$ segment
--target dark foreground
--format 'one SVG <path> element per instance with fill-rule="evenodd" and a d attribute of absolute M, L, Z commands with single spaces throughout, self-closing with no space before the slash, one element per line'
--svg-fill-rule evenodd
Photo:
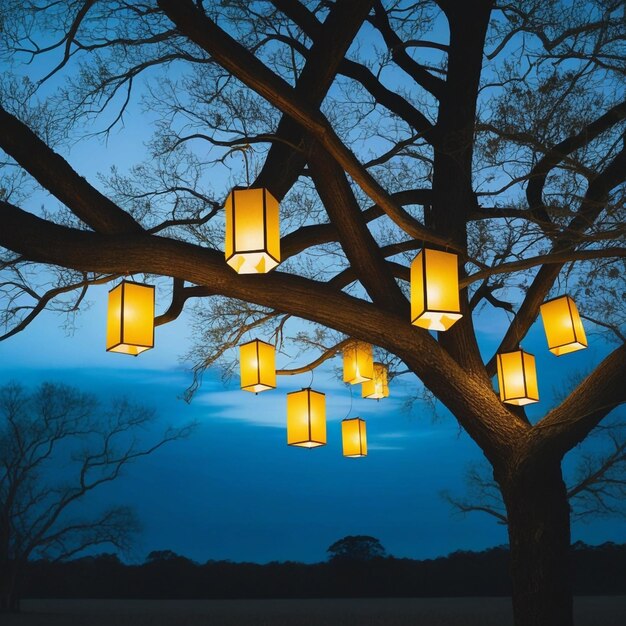
<path fill-rule="evenodd" d="M 392 599 L 215 600 L 29 600 L 23 601 L 23 614 L 0 617 L 1 626 L 409 626 L 513 626 L 509 598 L 396 598 Z M 577 626 L 624 626 L 626 622 L 626 596 L 576 597 L 575 610 Z"/>

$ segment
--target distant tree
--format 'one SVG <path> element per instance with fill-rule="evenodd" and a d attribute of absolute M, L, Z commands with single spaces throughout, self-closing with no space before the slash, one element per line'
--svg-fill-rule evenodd
<path fill-rule="evenodd" d="M 378 539 L 370 536 L 357 535 L 359 536 L 347 536 L 333 543 L 327 550 L 330 556 L 330 560 L 366 561 L 381 557 L 387 556 L 386 551 Z"/>
<path fill-rule="evenodd" d="M 98 514 L 86 514 L 80 505 L 94 490 L 118 478 L 127 464 L 155 451 L 168 442 L 185 436 L 191 427 L 168 428 L 153 441 L 143 444 L 136 434 L 155 420 L 153 410 L 124 400 L 115 401 L 106 409 L 100 406 L 95 397 L 64 385 L 44 384 L 31 393 L 17 383 L 0 387 L 0 612 L 18 612 L 23 572 L 30 557 L 57 561 L 66 560 L 93 546 L 108 545 L 124 551 L 139 528 L 138 519 L 128 506 L 114 506 Z"/>
<path fill-rule="evenodd" d="M 146 559 L 146 563 L 153 563 L 167 561 L 171 561 L 183 558 L 172 550 L 166 549 L 168 550 L 156 550 L 152 551 L 147 555 Z"/>

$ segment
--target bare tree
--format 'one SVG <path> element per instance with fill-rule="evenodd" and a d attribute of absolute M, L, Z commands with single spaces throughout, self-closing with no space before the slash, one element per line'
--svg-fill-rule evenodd
<path fill-rule="evenodd" d="M 95 546 L 107 544 L 123 551 L 129 549 L 133 536 L 139 531 L 139 522 L 129 506 L 114 506 L 96 515 L 85 515 L 84 502 L 94 490 L 119 478 L 128 464 L 155 451 L 165 444 L 186 435 L 191 427 L 169 428 L 151 443 L 142 443 L 137 435 L 155 419 L 154 411 L 125 400 L 116 401 L 107 409 L 100 406 L 95 397 L 63 385 L 44 384 L 31 393 L 16 383 L 0 387 L 0 611 L 19 611 L 21 576 L 30 557 L 64 560 Z"/>
<path fill-rule="evenodd" d="M 74 314 L 91 285 L 131 272 L 172 279 L 172 301 L 157 323 L 172 321 L 192 299 L 197 313 L 196 386 L 205 368 L 218 361 L 232 367 L 232 347 L 253 332 L 272 339 L 295 358 L 304 350 L 320 350 L 294 369 L 298 372 L 328 359 L 348 337 L 374 343 L 399 370 L 410 371 L 452 413 L 486 455 L 504 501 L 512 556 L 513 605 L 516 626 L 573 624 L 568 560 L 570 512 L 560 461 L 626 398 L 624 329 L 624 197 L 626 173 L 623 3 L 616 0 L 521 0 L 517 2 L 426 0 L 203 2 L 160 0 L 137 3 L 74 0 L 62 3 L 4 2 L 1 9 L 3 57 L 7 67 L 0 99 L 0 146 L 6 154 L 0 205 L 5 337 L 21 331 L 46 307 Z M 508 321 L 496 351 L 516 350 L 533 323 L 546 296 L 566 292 L 575 297 L 587 320 L 614 348 L 564 400 L 532 424 L 523 410 L 502 404 L 494 392 L 495 355 L 482 356 L 474 323 L 483 310 Z M 267 187 L 281 202 L 282 266 L 266 276 L 238 276 L 223 262 L 223 201 L 232 183 Z M 408 261 L 424 245 L 455 251 L 460 256 L 462 319 L 437 337 L 410 324 L 407 295 Z M 155 130 L 146 160 L 128 172 L 114 171 L 99 188 L 81 176 L 65 157 L 76 138 L 121 131 L 142 98 Z M 62 205 L 37 213 L 23 210 L 29 187 L 48 190 Z M 21 61 L 45 60 L 45 76 L 26 77 Z M 309 321 L 308 331 L 289 331 L 294 318 Z"/>

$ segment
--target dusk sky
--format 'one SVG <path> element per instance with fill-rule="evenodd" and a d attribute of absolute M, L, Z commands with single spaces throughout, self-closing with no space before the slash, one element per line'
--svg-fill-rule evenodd
<path fill-rule="evenodd" d="M 122 478 L 92 496 L 88 505 L 96 510 L 109 504 L 130 504 L 136 509 L 144 528 L 130 560 L 142 561 L 150 550 L 169 549 L 201 562 L 211 559 L 261 562 L 291 560 L 314 562 L 326 559 L 326 547 L 345 535 L 365 534 L 377 537 L 390 554 L 399 557 L 432 558 L 458 550 L 479 550 L 506 543 L 506 528 L 485 515 L 458 516 L 441 497 L 442 490 L 461 496 L 465 493 L 465 471 L 469 463 L 482 461 L 482 453 L 440 404 L 437 418 L 428 406 L 417 403 L 409 410 L 405 405 L 419 381 L 411 374 L 391 381 L 389 398 L 379 402 L 361 399 L 358 384 L 352 391 L 340 381 L 338 356 L 315 372 L 312 387 L 327 394 L 328 446 L 311 450 L 286 446 L 285 392 L 310 385 L 311 374 L 278 378 L 278 389 L 256 395 L 239 390 L 238 375 L 225 384 L 217 367 L 206 372 L 202 386 L 189 405 L 180 398 L 192 380 L 189 363 L 180 362 L 192 342 L 189 315 L 156 329 L 155 348 L 135 358 L 105 352 L 105 319 L 108 286 L 90 288 L 87 300 L 90 306 L 75 318 L 76 330 L 68 334 L 63 326 L 66 319 L 53 313 L 42 314 L 27 330 L 0 344 L 0 385 L 14 379 L 30 387 L 46 381 L 66 383 L 95 394 L 104 401 L 123 395 L 157 409 L 160 426 L 197 421 L 198 427 L 188 439 L 171 444 L 130 467 Z M 96 138 L 61 150 L 80 174 L 101 189 L 98 173 L 107 173 L 113 164 L 122 172 L 145 156 L 143 145 L 150 135 L 153 117 L 132 103 L 123 132 L 114 131 L 106 143 Z M 522 346 L 537 357 L 541 401 L 527 409 L 532 420 L 541 417 L 552 404 L 553 394 L 577 373 L 589 371 L 611 348 L 588 327 L 589 349 L 558 358 L 548 352 L 540 320 L 536 322 Z M 364 459 L 345 459 L 341 452 L 340 421 L 348 415 L 367 419 L 369 455 Z M 595 543 L 626 540 L 623 519 L 594 519 L 588 524 L 573 523 L 572 539 Z M 501 313 L 479 313 L 475 321 L 484 357 L 489 358 L 499 343 L 509 320 Z M 35 193 L 24 207 L 35 211 L 42 204 L 52 211 L 58 202 L 49 196 Z M 169 305 L 165 292 L 157 290 L 157 315 Z M 44 65 L 26 70 L 33 80 L 43 75 Z M 575 460 L 568 457 L 565 470 L 571 472 Z M 289 358 L 282 356 L 277 365 L 285 366 Z M 290 365 L 304 365 L 303 359 Z"/>
<path fill-rule="evenodd" d="M 351 533 L 377 536 L 392 555 L 429 559 L 458 549 L 475 550 L 506 543 L 506 529 L 484 514 L 459 517 L 439 495 L 443 490 L 462 496 L 465 490 L 464 475 L 467 463 L 480 461 L 483 454 L 440 405 L 436 420 L 427 406 L 416 404 L 410 412 L 403 407 L 416 378 L 407 375 L 391 382 L 390 397 L 379 402 L 361 399 L 358 384 L 353 390 L 351 415 L 367 419 L 369 454 L 365 459 L 342 458 L 340 423 L 350 410 L 350 390 L 338 379 L 339 356 L 314 373 L 313 387 L 327 393 L 328 446 L 311 450 L 286 446 L 285 392 L 309 385 L 310 374 L 278 378 L 278 389 L 255 395 L 239 390 L 237 376 L 225 385 L 218 370 L 206 372 L 203 385 L 189 406 L 180 397 L 191 381 L 191 373 L 179 362 L 189 338 L 187 317 L 156 330 L 155 348 L 136 358 L 104 352 L 106 287 L 91 290 L 92 307 L 78 318 L 76 332 L 68 337 L 60 326 L 63 319 L 51 313 L 44 315 L 27 330 L 0 345 L 0 382 L 16 380 L 30 386 L 46 381 L 63 382 L 97 394 L 104 402 L 120 394 L 156 408 L 162 423 L 180 424 L 195 419 L 200 426 L 188 439 L 174 443 L 132 466 L 123 477 L 89 500 L 94 510 L 115 503 L 134 505 L 144 528 L 131 560 L 142 560 L 151 549 L 170 549 L 199 561 L 222 559 L 259 561 L 284 560 L 320 561 L 326 558 L 325 549 L 335 540 Z M 606 349 L 592 337 L 589 349 L 557 359 L 547 351 L 541 322 L 536 323 L 525 345 L 536 354 L 540 376 L 541 402 L 529 408 L 530 415 L 540 415 L 549 403 L 552 390 L 571 373 L 599 360 Z M 573 538 L 593 543 L 624 540 L 624 520 L 598 520 L 585 524 L 573 524 Z M 480 320 L 485 350 L 491 349 L 501 329 L 497 319 Z"/>

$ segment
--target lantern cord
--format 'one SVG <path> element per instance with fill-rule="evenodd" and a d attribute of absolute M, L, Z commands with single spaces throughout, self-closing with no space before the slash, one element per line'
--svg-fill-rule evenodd
<path fill-rule="evenodd" d="M 350 403 L 348 413 L 347 413 L 345 418 L 343 419 L 348 419 L 350 415 L 352 410 L 353 400 L 353 396 L 352 385 L 347 385 L 349 386 L 350 394 Z"/>
<path fill-rule="evenodd" d="M 236 146 L 231 149 L 234 151 L 240 151 L 243 156 L 245 166 L 246 178 L 246 185 L 249 189 L 250 185 L 250 180 L 249 163 L 248 158 L 247 151 L 251 149 L 251 145 L 247 144 L 243 146 Z"/>
<path fill-rule="evenodd" d="M 314 373 L 315 369 L 313 366 L 310 371 L 311 371 L 311 379 L 309 384 L 309 388 L 312 388 L 314 377 Z"/>

